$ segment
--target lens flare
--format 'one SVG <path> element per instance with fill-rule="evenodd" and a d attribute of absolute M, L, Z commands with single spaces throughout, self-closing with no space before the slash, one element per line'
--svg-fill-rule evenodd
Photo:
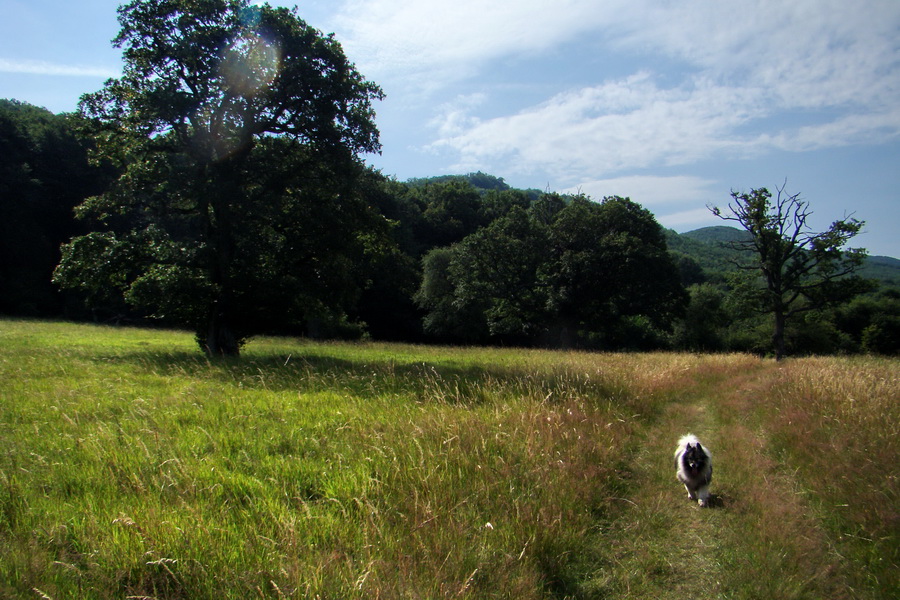
<path fill-rule="evenodd" d="M 220 67 L 224 89 L 233 94 L 247 98 L 251 98 L 265 90 L 273 83 L 279 72 L 281 63 L 281 52 L 277 45 L 255 32 L 246 32 L 234 41 L 225 52 Z"/>
<path fill-rule="evenodd" d="M 282 61 L 282 54 L 279 46 L 257 31 L 246 29 L 232 40 L 220 57 L 218 69 L 219 78 L 218 85 L 221 93 L 210 98 L 195 111 L 192 121 L 197 127 L 194 143 L 196 153 L 207 161 L 216 162 L 225 160 L 247 146 L 253 128 L 247 128 L 247 120 L 253 118 L 255 104 L 265 104 L 265 100 L 256 100 L 269 90 L 278 76 Z"/>

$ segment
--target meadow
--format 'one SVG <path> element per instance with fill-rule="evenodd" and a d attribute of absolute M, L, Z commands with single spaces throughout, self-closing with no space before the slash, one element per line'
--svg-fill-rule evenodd
<path fill-rule="evenodd" d="M 253 598 L 780 598 L 896 598 L 900 592 L 900 360 L 873 357 L 799 358 L 778 363 L 750 355 L 626 354 L 321 342 L 283 338 L 253 338 L 239 360 L 207 361 L 186 332 L 23 320 L 0 320 L 0 598 L 194 599 Z M 691 430 L 711 447 L 715 462 L 712 507 L 701 510 L 675 481 L 672 460 L 675 440 Z"/>

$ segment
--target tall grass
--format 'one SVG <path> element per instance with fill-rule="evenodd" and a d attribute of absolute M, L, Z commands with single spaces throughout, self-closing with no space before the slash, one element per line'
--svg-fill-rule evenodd
<path fill-rule="evenodd" d="M 852 559 L 857 566 L 848 575 L 853 585 L 861 589 L 900 590 L 900 481 L 897 474 L 900 461 L 900 373 L 897 360 L 867 357 L 847 358 L 811 358 L 788 362 L 764 402 L 759 407 L 765 426 L 785 461 L 794 467 L 811 503 L 816 507 L 837 552 Z"/>
<path fill-rule="evenodd" d="M 130 596 L 178 598 L 277 597 L 544 597 L 547 593 L 574 594 L 591 562 L 590 537 L 598 535 L 595 517 L 611 500 L 633 427 L 656 410 L 658 392 L 693 367 L 675 355 L 653 358 L 511 350 L 474 350 L 370 344 L 316 344 L 280 339 L 254 340 L 241 361 L 210 362 L 194 352 L 188 334 L 4 320 L 0 326 L 0 387 L 3 396 L 0 472 L 1 595 L 108 598 Z"/>
<path fill-rule="evenodd" d="M 254 338 L 239 361 L 207 361 L 187 333 L 0 319 L 0 597 L 23 598 L 603 598 L 629 595 L 616 549 L 648 556 L 660 569 L 627 575 L 649 584 L 677 582 L 680 571 L 665 565 L 672 524 L 635 495 L 637 487 L 655 486 L 655 506 L 664 507 L 672 490 L 669 423 L 674 408 L 742 374 L 768 368 L 762 360 L 745 356 L 598 354 L 512 349 L 447 348 L 389 344 L 313 343 L 297 339 Z M 809 437 L 793 432 L 797 417 L 785 419 L 803 381 L 799 371 L 786 370 L 779 397 L 757 416 L 776 432 L 782 451 L 797 457 Z M 884 539 L 878 553 L 890 562 L 892 508 L 871 517 L 843 506 L 838 531 Z M 872 426 L 864 418 L 831 411 L 831 399 L 816 408 L 806 401 L 810 432 L 837 415 L 852 432 Z M 897 448 L 886 434 L 866 441 L 869 459 L 884 463 Z M 896 501 L 896 481 L 876 484 L 859 504 Z M 883 419 L 897 419 L 891 382 L 875 390 Z M 666 481 L 648 475 L 652 449 L 663 443 Z M 642 505 L 643 521 L 624 524 L 625 508 Z M 817 469 L 833 468 L 809 454 L 810 489 Z M 644 549 L 621 541 L 640 528 Z M 829 369 L 846 364 L 851 379 L 862 365 L 837 361 Z M 822 504 L 853 504 L 841 495 Z M 865 556 L 860 564 L 878 568 Z"/>

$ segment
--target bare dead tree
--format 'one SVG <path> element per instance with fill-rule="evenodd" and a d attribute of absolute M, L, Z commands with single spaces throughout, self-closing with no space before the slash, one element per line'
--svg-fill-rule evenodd
<path fill-rule="evenodd" d="M 846 300 L 870 288 L 870 283 L 855 274 L 867 255 L 865 249 L 843 249 L 846 244 L 862 230 L 864 223 L 850 215 L 833 222 L 825 232 L 813 232 L 808 224 L 811 211 L 808 203 L 797 194 L 786 194 L 786 183 L 779 188 L 775 197 L 764 187 L 745 193 L 731 192 L 732 201 L 727 204 L 727 212 L 716 206 L 707 207 L 719 218 L 737 223 L 751 235 L 746 241 L 731 242 L 731 247 L 744 251 L 749 260 L 736 263 L 741 270 L 759 272 L 763 284 L 754 299 L 761 312 L 771 313 L 774 319 L 773 348 L 777 361 L 785 357 L 785 327 L 788 320 L 796 314 Z"/>

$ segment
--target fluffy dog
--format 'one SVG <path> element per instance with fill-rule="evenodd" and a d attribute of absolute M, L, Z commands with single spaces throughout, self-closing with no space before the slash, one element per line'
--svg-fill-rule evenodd
<path fill-rule="evenodd" d="M 710 452 L 701 445 L 700 441 L 693 435 L 689 434 L 681 438 L 678 442 L 678 447 L 675 452 L 676 475 L 678 480 L 683 483 L 691 500 L 697 500 L 701 507 L 708 506 L 709 500 L 709 485 L 712 479 L 712 464 Z"/>

